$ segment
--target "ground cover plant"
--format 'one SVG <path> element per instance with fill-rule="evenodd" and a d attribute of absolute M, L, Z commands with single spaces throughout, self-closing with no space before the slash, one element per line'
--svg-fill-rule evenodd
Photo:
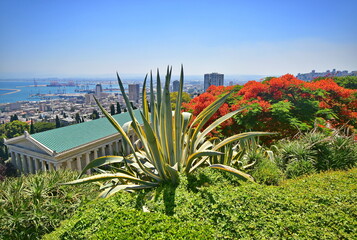
<path fill-rule="evenodd" d="M 39 239 L 46 233 L 51 232 L 54 228 L 58 227 L 61 221 L 70 217 L 78 207 L 92 199 L 97 195 L 94 191 L 94 186 L 89 185 L 83 186 L 81 188 L 69 186 L 59 186 L 58 182 L 68 181 L 74 178 L 78 173 L 70 171 L 61 171 L 43 172 L 33 175 L 25 175 L 15 178 L 10 177 L 0 182 L 0 239 Z"/>
<path fill-rule="evenodd" d="M 346 171 L 335 171 L 309 175 L 301 178 L 285 181 L 279 186 L 267 186 L 249 182 L 239 182 L 234 176 L 207 168 L 201 168 L 187 178 L 182 175 L 180 184 L 176 186 L 171 184 L 162 185 L 158 188 L 144 191 L 134 194 L 126 192 L 120 192 L 110 198 L 97 200 L 83 207 L 70 220 L 65 220 L 57 230 L 48 235 L 44 239 L 178 239 L 357 239 L 357 226 L 356 222 L 357 212 L 357 168 Z"/>

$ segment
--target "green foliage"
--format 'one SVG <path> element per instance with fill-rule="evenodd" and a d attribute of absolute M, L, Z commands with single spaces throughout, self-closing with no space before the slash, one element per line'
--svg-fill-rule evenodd
<path fill-rule="evenodd" d="M 170 95 L 170 97 L 171 107 L 173 111 L 176 107 L 176 100 L 178 96 L 178 92 L 171 92 Z M 190 102 L 191 98 L 190 94 L 189 94 L 186 92 L 182 92 L 182 103 L 186 103 Z"/>
<path fill-rule="evenodd" d="M 3 159 L 8 159 L 8 152 L 7 148 L 4 143 L 4 138 L 8 139 L 16 137 L 24 134 L 24 131 L 29 131 L 29 126 L 26 122 L 22 122 L 17 120 L 14 120 L 14 121 L 0 125 L 0 161 Z"/>
<path fill-rule="evenodd" d="M 256 164 L 253 169 L 249 172 L 253 177 L 257 183 L 259 183 L 269 185 L 277 185 L 284 179 L 284 175 L 275 162 L 270 159 L 266 157 L 262 156 L 261 160 Z"/>
<path fill-rule="evenodd" d="M 19 120 L 17 115 L 15 114 L 13 115 L 11 115 L 10 118 L 10 122 L 16 121 Z"/>
<path fill-rule="evenodd" d="M 82 121 L 80 116 L 78 112 L 75 114 L 75 117 L 76 123 L 81 123 Z"/>
<path fill-rule="evenodd" d="M 343 88 L 353 89 L 357 89 L 357 76 L 343 76 L 339 77 L 335 77 L 333 78 L 336 83 L 340 86 L 345 87 Z"/>
<path fill-rule="evenodd" d="M 33 124 L 34 128 L 34 132 L 37 133 L 49 130 L 54 129 L 56 128 L 56 124 L 55 123 L 45 122 L 37 122 Z"/>
<path fill-rule="evenodd" d="M 357 207 L 355 203 L 357 196 L 357 169 L 353 169 L 347 172 L 329 172 L 287 181 L 280 186 L 269 186 L 247 183 L 240 184 L 234 180 L 230 180 L 224 172 L 216 172 L 204 167 L 187 178 L 183 176 L 180 184 L 176 186 L 170 184 L 161 186 L 155 190 L 145 191 L 135 194 L 121 192 L 108 199 L 101 199 L 83 207 L 75 216 L 65 222 L 53 233 L 46 235 L 44 239 L 146 239 L 150 238 L 157 239 L 357 239 L 356 215 Z M 143 212 L 143 209 L 151 212 Z"/>
<path fill-rule="evenodd" d="M 58 115 L 56 115 L 55 124 L 56 124 L 56 128 L 60 128 L 61 126 L 61 125 Z M 64 112 L 63 117 L 65 117 L 65 113 Z"/>
<path fill-rule="evenodd" d="M 99 119 L 100 117 L 99 112 L 98 111 L 94 109 L 93 112 L 90 117 L 92 119 Z"/>
<path fill-rule="evenodd" d="M 8 178 L 0 183 L 0 202 L 1 206 L 0 211 L 0 239 L 40 239 L 43 234 L 50 232 L 63 220 L 70 217 L 79 206 L 93 198 L 93 194 L 91 194 L 93 187 L 88 185 L 81 188 L 75 187 L 68 187 L 60 186 L 56 183 L 70 180 L 77 175 L 75 172 L 63 171 L 56 171 L 54 172 L 41 173 L 34 175 L 23 176 L 16 178 Z"/>
<path fill-rule="evenodd" d="M 116 105 L 116 114 L 120 114 L 122 112 L 121 109 L 119 102 L 117 102 Z"/>
<path fill-rule="evenodd" d="M 25 122 L 23 122 L 16 120 L 14 121 L 0 125 L 0 136 L 3 135 L 4 135 L 4 137 L 8 139 L 11 138 L 19 136 L 25 133 L 23 132 L 25 131 L 29 131 L 29 125 Z"/>
<path fill-rule="evenodd" d="M 115 111 L 115 107 L 112 103 L 110 106 L 110 113 L 111 115 L 115 115 L 116 114 Z"/>
<path fill-rule="evenodd" d="M 302 135 L 297 139 L 289 141 L 290 140 L 281 140 L 273 147 L 276 157 L 276 162 L 280 169 L 285 172 L 286 176 L 289 178 L 295 177 L 320 171 L 343 169 L 344 170 L 357 166 L 357 145 L 352 137 L 346 136 L 336 133 L 332 135 L 327 135 L 324 133 L 314 132 L 310 132 Z"/>

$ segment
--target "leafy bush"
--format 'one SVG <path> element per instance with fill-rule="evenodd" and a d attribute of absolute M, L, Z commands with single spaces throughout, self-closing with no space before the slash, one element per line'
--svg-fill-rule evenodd
<path fill-rule="evenodd" d="M 274 146 L 277 164 L 281 170 L 285 172 L 286 176 L 290 178 L 321 171 L 331 170 L 336 170 L 340 169 L 345 170 L 356 166 L 357 162 L 357 144 L 352 137 L 346 136 L 336 133 L 330 136 L 317 132 L 311 132 L 300 135 L 298 139 L 292 140 L 281 140 Z"/>
<path fill-rule="evenodd" d="M 13 177 L 17 176 L 18 172 L 18 171 L 14 165 L 7 161 L 0 161 L 0 181 L 6 180 L 4 179 L 8 177 Z"/>
<path fill-rule="evenodd" d="M 335 127 L 347 124 L 352 126 L 357 127 L 357 117 L 356 113 L 357 99 L 357 90 L 349 89 L 340 86 L 330 78 L 323 79 L 313 82 L 307 82 L 300 80 L 289 74 L 280 77 L 274 78 L 269 78 L 263 82 L 249 81 L 241 88 L 218 86 L 212 86 L 204 93 L 194 98 L 188 103 L 184 104 L 186 111 L 190 111 L 195 115 L 199 114 L 203 109 L 225 93 L 233 91 L 231 95 L 219 109 L 211 118 L 208 123 L 212 122 L 216 119 L 225 114 L 243 107 L 247 107 L 243 113 L 235 116 L 231 119 L 222 124 L 222 129 L 221 133 L 227 136 L 249 129 L 256 131 L 267 131 L 281 133 L 272 137 L 278 139 L 284 137 L 290 137 L 302 131 L 306 132 L 314 128 L 316 121 L 320 122 L 321 127 L 326 128 L 327 122 Z M 355 81 L 351 79 L 347 82 Z"/>
<path fill-rule="evenodd" d="M 76 172 L 64 171 L 56 171 L 52 172 L 41 173 L 34 175 L 23 176 L 16 178 L 7 178 L 0 183 L 0 202 L 1 206 L 0 211 L 0 239 L 39 239 L 42 235 L 51 231 L 58 226 L 61 221 L 71 216 L 78 207 L 93 197 L 92 193 L 93 187 L 88 185 L 81 188 L 60 186 L 56 183 L 73 179 L 77 174 Z"/>
<path fill-rule="evenodd" d="M 257 183 L 259 183 L 269 185 L 277 185 L 284 179 L 284 175 L 275 162 L 265 157 L 266 158 L 262 158 L 252 170 L 250 173 L 253 177 Z"/>
<path fill-rule="evenodd" d="M 135 194 L 120 192 L 111 198 L 107 199 L 101 199 L 85 206 L 70 219 L 64 222 L 58 230 L 44 237 L 47 239 L 106 239 L 110 238 L 127 239 L 146 239 L 150 237 L 157 239 L 357 239 L 357 227 L 355 223 L 357 207 L 355 200 L 357 196 L 357 169 L 353 169 L 347 172 L 329 172 L 311 175 L 303 178 L 286 181 L 280 186 L 266 186 L 253 183 L 238 183 L 236 179 L 227 177 L 227 173 L 215 172 L 206 168 L 198 171 L 186 178 L 182 175 L 180 184 L 176 186 L 170 184 L 162 185 L 155 190 L 145 191 Z M 146 213 L 143 209 L 151 212 Z"/>

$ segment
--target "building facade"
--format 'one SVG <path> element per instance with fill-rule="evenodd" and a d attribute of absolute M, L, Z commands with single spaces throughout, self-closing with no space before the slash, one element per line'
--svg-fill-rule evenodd
<path fill-rule="evenodd" d="M 213 85 L 218 86 L 220 86 L 224 85 L 224 74 L 215 73 L 212 73 L 208 74 L 204 74 L 204 91 L 206 91 L 207 90 L 209 86 Z"/>
<path fill-rule="evenodd" d="M 302 73 L 304 74 L 299 73 L 296 75 L 296 79 L 297 78 L 304 81 L 310 81 L 316 78 L 321 77 L 327 77 L 325 78 L 332 77 L 351 76 L 357 76 L 357 71 L 348 72 L 347 70 L 341 71 L 334 69 L 332 71 L 328 70 L 325 72 L 317 72 L 314 70 L 313 70 L 309 73 Z"/>
<path fill-rule="evenodd" d="M 38 133 L 32 135 L 26 132 L 21 136 L 5 140 L 11 159 L 12 164 L 23 173 L 35 173 L 39 171 L 45 171 L 63 169 L 69 169 L 82 171 L 87 164 L 98 157 L 112 155 L 121 155 L 124 151 L 128 153 L 129 149 L 124 149 L 123 138 L 106 118 L 99 119 Z M 113 116 L 121 126 L 130 121 L 131 119 L 128 112 L 119 114 Z M 129 138 L 133 143 L 136 139 L 135 133 L 129 133 Z M 134 110 L 135 115 L 140 122 L 141 119 L 139 110 Z"/>
<path fill-rule="evenodd" d="M 135 103 L 139 103 L 140 95 L 140 85 L 138 84 L 130 84 L 128 85 L 129 93 L 129 100 L 135 102 Z"/>
<path fill-rule="evenodd" d="M 97 84 L 95 88 L 95 96 L 98 98 L 100 98 L 103 92 L 102 85 L 101 84 Z"/>
<path fill-rule="evenodd" d="M 174 92 L 178 92 L 179 91 L 180 83 L 178 80 L 174 80 L 176 81 L 173 81 L 172 88 L 173 86 L 172 91 Z"/>

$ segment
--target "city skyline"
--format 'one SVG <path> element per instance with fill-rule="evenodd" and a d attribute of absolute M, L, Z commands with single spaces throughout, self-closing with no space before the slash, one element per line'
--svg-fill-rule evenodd
<path fill-rule="evenodd" d="M 314 69 L 319 72 L 334 68 L 342 70 L 357 71 L 357 28 L 355 24 L 357 17 L 354 12 L 357 6 L 357 1 L 302 1 L 296 2 L 276 1 L 272 2 L 257 1 L 249 3 L 242 1 L 174 1 L 166 2 L 158 1 L 142 2 L 107 1 L 104 3 L 84 1 L 71 1 L 51 2 L 38 0 L 29 2 L 4 0 L 0 2 L 0 7 L 3 11 L 0 17 L 0 30 L 2 34 L 0 41 L 0 78 L 95 77 L 112 77 L 116 71 L 122 76 L 142 76 L 151 70 L 165 72 L 167 65 L 173 65 L 173 74 L 179 74 L 180 65 L 184 63 L 185 75 L 200 75 L 209 72 L 220 72 L 226 75 L 274 75 L 306 73 Z"/>

